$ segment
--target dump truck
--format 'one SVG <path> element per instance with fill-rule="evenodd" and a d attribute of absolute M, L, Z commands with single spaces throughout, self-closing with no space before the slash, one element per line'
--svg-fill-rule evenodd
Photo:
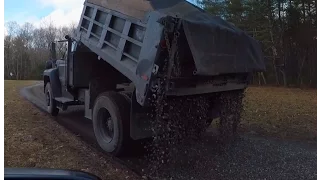
<path fill-rule="evenodd" d="M 186 105 L 193 99 L 201 99 L 209 103 L 199 116 L 193 119 L 198 122 L 205 121 L 206 125 L 210 124 L 213 118 L 220 117 L 220 131 L 223 136 L 232 136 L 235 132 L 240 119 L 241 102 L 243 97 L 243 92 L 249 84 L 251 74 L 265 69 L 262 53 L 259 43 L 247 34 L 230 23 L 203 10 L 184 0 L 86 0 L 75 35 L 66 35 L 64 40 L 56 41 L 51 44 L 51 59 L 47 64 L 43 74 L 44 88 L 48 112 L 53 116 L 57 116 L 60 110 L 66 110 L 69 106 L 80 105 L 84 106 L 84 116 L 93 121 L 94 134 L 99 145 L 103 150 L 116 156 L 121 155 L 130 145 L 132 141 L 149 138 L 154 135 L 152 121 L 167 121 L 170 117 L 165 117 L 175 111 L 175 105 L 165 108 L 169 102 L 175 102 L 174 99 L 179 99 L 180 105 Z M 66 43 L 67 51 L 62 58 L 56 57 L 56 43 Z M 199 112 L 195 107 L 193 110 Z"/>

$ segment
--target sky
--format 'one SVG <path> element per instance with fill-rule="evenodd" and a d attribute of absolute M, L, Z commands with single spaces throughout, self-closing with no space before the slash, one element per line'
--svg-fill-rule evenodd
<path fill-rule="evenodd" d="M 11 21 L 16 21 L 20 25 L 25 24 L 23 23 L 27 22 L 31 23 L 37 27 L 40 27 L 44 23 L 51 22 L 57 26 L 61 26 L 68 25 L 72 23 L 78 23 L 82 11 L 83 5 L 84 0 L 4 0 L 4 17 L 5 23 Z"/>
<path fill-rule="evenodd" d="M 77 24 L 80 18 L 83 6 L 84 0 L 4 0 L 4 17 L 5 23 L 11 21 L 16 21 L 20 25 L 25 24 L 23 23 L 27 22 L 31 23 L 37 27 L 41 27 L 41 25 L 47 22 L 51 22 L 55 25 L 59 27 L 60 26 L 64 26 L 73 23 Z M 188 0 L 191 2 L 195 2 L 195 0 Z"/>

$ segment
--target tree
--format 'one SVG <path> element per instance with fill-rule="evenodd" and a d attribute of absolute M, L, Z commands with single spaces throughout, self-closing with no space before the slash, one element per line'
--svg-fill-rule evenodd
<path fill-rule="evenodd" d="M 254 76 L 257 82 L 261 82 L 261 78 L 270 84 L 289 86 L 307 86 L 316 87 L 316 0 L 223 0 L 198 0 L 198 4 L 206 10 L 215 15 L 221 16 L 224 19 L 231 22 L 255 38 L 261 43 L 265 57 L 265 62 L 267 70 L 265 76 L 257 75 Z"/>
<path fill-rule="evenodd" d="M 71 34 L 75 32 L 75 25 L 73 24 L 67 27 L 61 27 L 57 28 L 51 23 L 44 23 L 41 27 L 35 28 L 31 23 L 26 23 L 20 26 L 15 22 L 9 22 L 6 24 L 7 32 L 5 35 L 4 42 L 4 63 L 5 69 L 4 71 L 5 79 L 37 79 L 41 78 L 41 73 L 43 72 L 46 60 L 49 60 L 49 47 L 50 42 L 58 40 L 63 39 L 66 34 Z M 62 53 L 66 51 L 66 47 L 63 45 Z"/>

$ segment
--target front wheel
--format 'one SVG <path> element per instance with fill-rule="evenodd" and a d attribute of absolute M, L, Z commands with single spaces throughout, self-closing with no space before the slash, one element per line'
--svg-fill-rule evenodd
<path fill-rule="evenodd" d="M 52 115 L 53 116 L 57 116 L 59 112 L 59 109 L 57 107 L 56 102 L 53 97 L 52 92 L 51 84 L 49 83 L 47 83 L 45 87 L 45 93 L 46 101 L 47 109 L 48 113 Z"/>
<path fill-rule="evenodd" d="M 105 92 L 98 96 L 94 103 L 93 112 L 93 123 L 94 133 L 97 141 L 100 147 L 105 151 L 115 156 L 119 156 L 123 154 L 125 148 L 128 144 L 130 139 L 130 105 L 126 98 L 122 95 L 118 93 L 114 92 Z"/>

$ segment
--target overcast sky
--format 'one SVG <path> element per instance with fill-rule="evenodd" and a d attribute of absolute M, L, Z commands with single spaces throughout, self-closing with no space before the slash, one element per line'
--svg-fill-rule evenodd
<path fill-rule="evenodd" d="M 4 6 L 5 10 L 4 17 L 5 23 L 11 21 L 15 21 L 21 25 L 26 22 L 29 22 L 33 24 L 38 27 L 41 26 L 42 23 L 50 21 L 51 22 L 58 26 L 68 25 L 72 23 L 78 23 L 82 11 L 83 5 L 84 0 L 4 0 Z M 192 2 L 196 0 L 188 0 Z"/>
<path fill-rule="evenodd" d="M 67 25 L 73 22 L 77 23 L 79 20 L 83 5 L 84 0 L 5 0 L 4 5 L 5 12 L 4 17 L 5 23 L 9 21 L 15 21 L 19 24 L 23 24 L 25 22 L 29 22 L 37 26 L 41 25 L 45 21 L 52 21 L 55 25 L 60 26 Z"/>

